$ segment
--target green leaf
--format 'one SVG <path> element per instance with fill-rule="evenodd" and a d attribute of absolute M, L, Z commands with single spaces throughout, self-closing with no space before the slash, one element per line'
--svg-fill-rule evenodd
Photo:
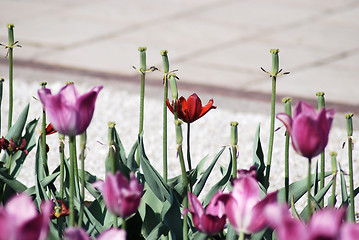
<path fill-rule="evenodd" d="M 314 191 L 314 195 L 318 193 L 318 186 L 319 188 L 318 183 L 319 183 L 318 174 L 318 161 L 316 161 L 316 165 L 314 175 L 314 180 L 315 178 L 314 183 L 314 188 L 313 193 Z"/>
<path fill-rule="evenodd" d="M 266 166 L 264 162 L 264 156 L 261 144 L 260 135 L 260 124 L 259 124 L 254 138 L 253 159 L 253 164 L 256 166 L 257 170 L 257 177 L 258 181 L 265 187 L 266 190 L 268 188 L 269 184 L 267 180 L 264 175 L 265 168 Z"/>
<path fill-rule="evenodd" d="M 5 183 L 16 192 L 23 192 L 27 190 L 27 186 L 23 184 L 19 181 L 14 178 L 5 172 L 8 170 L 4 168 L 3 167 L 0 171 L 0 180 Z"/>
<path fill-rule="evenodd" d="M 307 191 L 307 178 L 304 178 L 304 179 L 294 182 L 289 185 L 289 196 L 291 199 L 292 195 L 293 197 L 294 202 L 297 202 Z M 278 202 L 286 202 L 285 197 L 285 191 L 284 187 L 278 190 Z M 325 177 L 332 175 L 332 172 L 328 172 L 325 172 Z M 312 187 L 315 180 L 314 178 L 314 174 L 311 175 L 312 183 Z"/>
<path fill-rule="evenodd" d="M 12 139 L 15 141 L 19 140 L 21 137 L 23 130 L 25 126 L 29 110 L 29 105 L 28 103 L 18 118 L 16 122 L 10 129 L 6 135 L 5 138 L 9 140 Z"/>
<path fill-rule="evenodd" d="M 146 239 L 147 240 L 157 240 L 163 235 L 168 233 L 168 227 L 164 224 L 162 222 L 160 223 L 154 228 L 153 229 Z"/>
<path fill-rule="evenodd" d="M 237 234 L 232 225 L 229 225 L 228 228 L 226 236 L 226 240 L 237 240 L 238 238 Z"/>
<path fill-rule="evenodd" d="M 163 217 L 163 221 L 168 228 L 169 228 L 172 238 L 173 239 L 183 239 L 183 232 L 182 230 L 183 226 L 183 222 L 181 218 L 181 215 L 180 204 L 171 192 L 171 197 L 170 201 L 166 201 L 164 204 L 163 209 L 161 214 Z"/>
<path fill-rule="evenodd" d="M 226 174 L 213 186 L 207 194 L 204 200 L 203 204 L 204 206 L 208 205 L 208 204 L 210 200 L 216 192 L 218 192 L 219 189 L 223 189 L 229 182 L 231 176 L 232 170 L 232 162 L 230 159 L 229 164 L 229 166 L 228 166 Z"/>
<path fill-rule="evenodd" d="M 344 175 L 344 171 L 342 169 L 340 162 L 339 163 L 340 173 L 341 187 L 341 191 L 342 201 L 341 206 L 348 206 L 349 204 L 349 199 L 347 191 L 347 187 Z"/>
<path fill-rule="evenodd" d="M 319 207 L 319 204 L 321 200 L 322 200 L 329 189 L 333 183 L 333 178 L 328 184 L 315 195 L 313 199 L 315 202 L 317 207 Z M 306 205 L 306 206 L 302 211 L 300 215 L 301 219 L 308 219 L 308 205 Z"/>
<path fill-rule="evenodd" d="M 144 177 L 146 182 L 149 186 L 153 192 L 158 198 L 159 200 L 163 202 L 166 200 L 170 200 L 169 188 L 161 176 L 150 163 L 144 151 L 144 149 L 142 135 L 140 135 L 139 156 Z"/>
<path fill-rule="evenodd" d="M 202 191 L 205 184 L 217 161 L 225 149 L 225 147 L 223 147 L 215 157 L 212 162 L 203 174 L 201 178 L 198 183 L 197 183 L 195 188 L 193 192 L 197 197 L 201 192 Z"/>

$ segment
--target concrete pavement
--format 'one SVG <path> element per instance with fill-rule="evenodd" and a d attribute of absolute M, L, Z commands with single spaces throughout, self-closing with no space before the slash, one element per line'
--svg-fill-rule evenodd
<path fill-rule="evenodd" d="M 137 50 L 139 46 L 147 46 L 147 66 L 162 67 L 160 50 L 167 49 L 169 53 L 171 69 L 179 69 L 180 84 L 188 88 L 200 88 L 218 93 L 253 99 L 263 98 L 268 99 L 271 89 L 271 80 L 259 67 L 271 70 L 271 48 L 280 48 L 280 67 L 292 74 L 278 78 L 277 91 L 279 95 L 316 100 L 315 92 L 324 91 L 328 102 L 333 105 L 340 105 L 345 112 L 349 108 L 359 113 L 359 86 L 357 73 L 359 60 L 359 2 L 355 0 L 314 1 L 310 0 L 275 1 L 257 0 L 199 0 L 195 1 L 183 0 L 138 0 L 134 1 L 114 0 L 76 0 L 49 1 L 41 0 L 25 1 L 2 0 L 0 20 L 0 43 L 7 43 L 7 23 L 13 23 L 15 27 L 15 38 L 23 47 L 15 49 L 15 59 L 19 65 L 34 67 L 90 72 L 94 74 L 116 76 L 121 80 L 132 80 L 138 78 L 138 74 L 131 66 L 139 66 L 139 54 Z M 161 72 L 147 74 L 149 80 L 156 84 L 161 84 Z M 6 50 L 2 49 L 0 54 L 6 55 Z M 7 59 L 2 58 L 1 63 L 6 64 Z"/>

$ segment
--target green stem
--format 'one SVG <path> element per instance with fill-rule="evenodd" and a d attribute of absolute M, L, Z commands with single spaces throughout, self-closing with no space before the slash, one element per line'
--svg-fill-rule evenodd
<path fill-rule="evenodd" d="M 335 152 L 331 152 L 333 153 L 330 153 L 331 157 L 332 167 L 333 180 L 332 191 L 332 195 L 330 199 L 328 200 L 330 201 L 329 204 L 332 208 L 333 207 L 335 206 L 336 198 L 336 183 L 337 167 L 337 163 L 336 158 L 337 154 Z"/>
<path fill-rule="evenodd" d="M 9 48 L 9 85 L 9 106 L 8 123 L 8 130 L 10 129 L 12 125 L 13 109 L 13 48 Z"/>
<path fill-rule="evenodd" d="M 81 168 L 81 188 L 80 197 L 81 205 L 79 215 L 78 226 L 80 227 L 82 226 L 84 210 L 84 206 L 85 190 L 85 153 L 87 136 L 86 131 L 85 132 L 81 134 L 80 141 L 80 146 L 81 154 L 80 152 Z"/>
<path fill-rule="evenodd" d="M 239 235 L 239 236 L 238 240 L 244 240 L 244 232 L 240 232 Z"/>
<path fill-rule="evenodd" d="M 320 179 L 320 189 L 323 189 L 325 185 L 325 177 L 324 179 L 325 171 L 325 151 L 324 149 L 322 153 L 321 154 L 321 158 L 320 156 L 321 161 L 320 172 L 321 170 Z M 316 95 L 318 98 L 318 110 L 320 110 L 325 107 L 324 92 L 320 92 L 316 93 Z M 322 199 L 319 204 L 319 206 L 324 207 L 324 199 Z"/>
<path fill-rule="evenodd" d="M 121 227 L 123 230 L 126 230 L 126 221 L 123 217 L 123 219 Z"/>
<path fill-rule="evenodd" d="M 184 189 L 183 208 L 186 209 L 188 209 L 188 198 L 187 194 L 188 188 L 188 180 L 184 162 L 182 147 L 180 146 L 178 146 L 178 152 L 181 168 L 183 185 Z M 188 215 L 186 212 L 183 217 L 183 239 L 186 240 L 188 239 Z"/>
<path fill-rule="evenodd" d="M 167 76 L 165 76 L 164 84 L 164 88 L 163 111 L 163 177 L 165 182 L 167 182 L 168 178 L 168 174 L 167 157 L 167 106 L 166 102 L 168 97 L 168 87 Z"/>
<path fill-rule="evenodd" d="M 140 63 L 141 81 L 140 100 L 140 111 L 139 126 L 139 130 L 138 134 L 140 134 L 143 132 L 144 118 L 144 103 L 145 87 L 145 83 L 146 63 L 146 49 L 145 47 L 141 47 L 138 49 L 140 52 Z M 139 152 L 137 150 L 137 165 L 140 166 Z"/>
<path fill-rule="evenodd" d="M 191 171 L 192 169 L 191 163 L 190 148 L 190 123 L 187 123 L 187 156 L 188 170 Z"/>
<path fill-rule="evenodd" d="M 236 146 L 232 146 L 232 157 L 233 161 L 232 176 L 233 178 L 237 178 L 237 148 Z"/>
<path fill-rule="evenodd" d="M 285 147 L 285 198 L 287 203 L 289 203 L 289 150 L 290 136 L 288 132 L 286 130 Z M 291 105 L 291 98 L 288 97 L 288 98 L 281 99 L 284 104 L 285 113 L 289 115 L 290 116 L 292 116 Z"/>
<path fill-rule="evenodd" d="M 108 137 L 109 151 L 109 155 L 111 167 L 111 171 L 113 175 L 114 174 L 116 173 L 116 166 L 114 154 L 114 132 L 115 122 L 108 122 Z"/>
<path fill-rule="evenodd" d="M 64 163 L 65 159 L 64 148 L 64 141 L 65 137 L 64 135 L 59 133 L 59 145 L 60 163 L 60 195 L 61 201 L 64 197 Z"/>
<path fill-rule="evenodd" d="M 70 149 L 70 174 L 69 178 L 70 182 L 70 193 L 69 206 L 70 210 L 69 219 L 69 226 L 72 227 L 75 225 L 75 216 L 74 207 L 75 187 L 75 172 L 76 152 L 76 140 L 75 142 L 76 136 L 71 136 L 69 137 Z"/>
<path fill-rule="evenodd" d="M 312 187 L 311 178 L 311 160 L 312 159 L 308 158 L 308 170 L 307 187 L 308 203 L 308 210 L 307 208 L 308 214 L 308 221 L 310 220 L 312 213 L 311 196 L 310 191 L 311 193 L 311 185 Z"/>
<path fill-rule="evenodd" d="M 266 172 L 266 181 L 269 186 L 269 184 L 270 172 L 272 156 L 273 149 L 274 135 L 275 114 L 275 109 L 276 89 L 276 76 L 272 76 L 272 85 L 271 104 L 271 116 L 270 131 L 269 144 L 267 161 Z"/>
<path fill-rule="evenodd" d="M 350 221 L 354 222 L 355 220 L 355 216 L 354 191 L 353 171 L 353 167 L 352 150 L 353 141 L 352 138 L 353 127 L 352 120 L 353 114 L 351 113 L 349 113 L 345 115 L 347 122 L 348 148 L 348 152 L 349 172 L 349 178 L 350 198 L 350 210 L 349 208 L 350 214 Z"/>
<path fill-rule="evenodd" d="M 1 109 L 3 94 L 3 87 L 4 79 L 2 78 L 0 78 L 0 109 Z M 0 136 L 2 136 L 1 133 L 1 128 L 2 124 L 1 123 L 2 119 L 2 115 L 0 110 Z"/>

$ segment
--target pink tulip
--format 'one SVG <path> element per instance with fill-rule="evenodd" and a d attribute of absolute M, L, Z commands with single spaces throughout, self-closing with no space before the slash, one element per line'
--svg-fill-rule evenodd
<path fill-rule="evenodd" d="M 103 86 L 99 86 L 95 87 L 91 90 L 83 95 L 79 95 L 74 85 L 75 84 L 67 84 L 56 95 L 52 95 L 51 90 L 46 88 L 38 89 L 38 94 L 50 121 L 56 131 L 67 136 L 75 136 L 84 132 L 90 124 L 94 111 L 96 98 Z"/>
<path fill-rule="evenodd" d="M 309 159 L 313 158 L 322 152 L 326 146 L 328 142 L 328 137 L 334 115 L 335 112 L 334 109 L 327 110 L 323 108 L 318 114 L 313 107 L 307 103 L 299 101 L 294 110 L 293 115 L 293 119 L 288 115 L 284 113 L 277 114 L 277 118 L 284 123 L 285 126 L 292 139 L 292 144 L 295 151 L 299 154 Z"/>
<path fill-rule="evenodd" d="M 345 209 L 326 208 L 318 211 L 312 217 L 309 224 L 305 225 L 302 221 L 291 216 L 287 205 L 283 204 L 281 205 L 271 205 L 265 209 L 265 213 L 269 226 L 275 230 L 279 240 L 294 240 L 298 239 L 305 240 L 318 240 L 322 239 L 343 240 L 350 240 L 359 239 L 359 224 L 353 224 L 343 223 L 343 219 L 345 215 Z"/>
<path fill-rule="evenodd" d="M 90 236 L 81 228 L 75 227 L 70 227 L 65 230 L 64 239 L 67 240 L 91 240 Z M 119 240 L 126 240 L 126 233 L 125 231 L 121 229 L 112 228 L 100 234 L 97 238 L 97 240 L 110 240 L 114 239 Z"/>
<path fill-rule="evenodd" d="M 132 172 L 129 180 L 118 171 L 115 175 L 108 173 L 105 182 L 100 181 L 95 183 L 94 186 L 102 192 L 105 204 L 108 210 L 114 214 L 123 218 L 125 218 L 131 215 L 136 212 L 139 206 L 141 199 L 143 191 L 143 185 L 140 184 Z"/>
<path fill-rule="evenodd" d="M 264 210 L 268 205 L 273 204 L 277 201 L 277 192 L 269 193 L 265 198 L 261 200 L 261 192 L 257 181 L 255 177 L 255 171 L 252 167 L 249 171 L 243 170 L 238 171 L 238 179 L 233 180 L 233 188 L 229 195 L 228 193 L 228 198 L 225 202 L 226 214 L 228 219 L 230 223 L 238 233 L 244 233 L 248 234 L 256 232 L 266 227 L 267 224 L 266 219 L 264 213 L 263 215 Z"/>
<path fill-rule="evenodd" d="M 24 239 L 31 240 L 45 240 L 47 237 L 52 209 L 52 202 L 48 201 L 43 203 L 41 206 L 41 213 L 39 214 L 37 210 L 35 205 L 29 195 L 24 194 L 20 194 L 10 199 L 4 207 L 0 207 L 0 240 L 6 240 L 10 239 L 15 240 L 20 240 Z"/>
<path fill-rule="evenodd" d="M 220 191 L 213 196 L 205 210 L 202 205 L 194 194 L 188 192 L 188 197 L 190 206 L 190 210 L 185 209 L 184 214 L 188 211 L 192 214 L 193 223 L 198 230 L 209 235 L 215 235 L 222 231 L 226 222 L 225 211 L 225 207 L 222 201 L 219 201 L 219 198 L 224 194 Z"/>

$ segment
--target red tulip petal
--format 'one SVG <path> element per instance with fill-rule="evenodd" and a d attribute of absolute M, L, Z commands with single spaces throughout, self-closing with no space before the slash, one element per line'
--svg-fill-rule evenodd
<path fill-rule="evenodd" d="M 200 113 L 197 119 L 201 117 L 206 114 L 206 113 L 212 109 L 216 109 L 218 107 L 214 106 L 213 105 L 214 102 L 213 99 L 210 99 L 206 105 L 202 108 Z"/>

